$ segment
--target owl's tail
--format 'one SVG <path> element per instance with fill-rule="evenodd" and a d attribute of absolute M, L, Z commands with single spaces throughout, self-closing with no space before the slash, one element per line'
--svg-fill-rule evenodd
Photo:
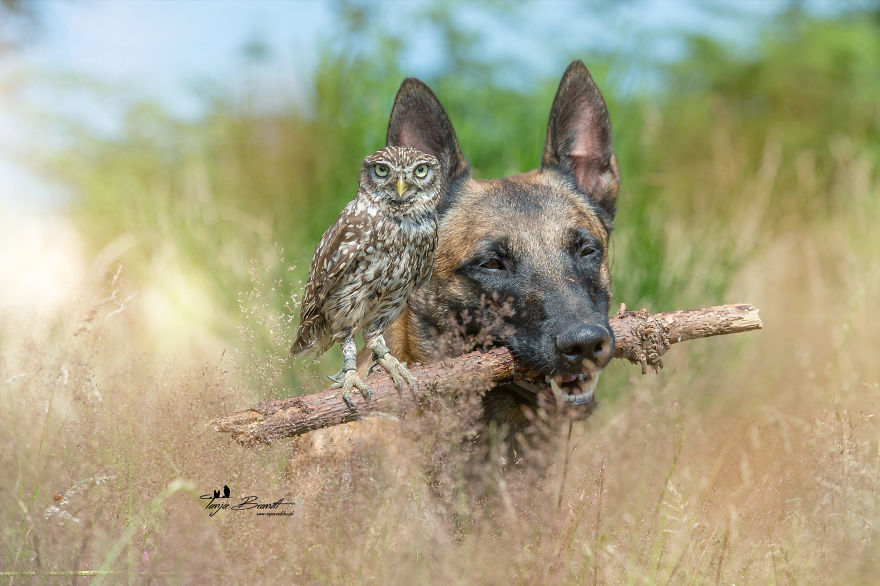
<path fill-rule="evenodd" d="M 298 332 L 297 337 L 291 348 L 291 354 L 297 359 L 303 357 L 316 350 L 321 354 L 326 348 L 325 340 L 326 336 L 324 330 L 320 324 L 311 323 L 301 323 Z"/>
<path fill-rule="evenodd" d="M 303 357 L 315 349 L 315 345 L 313 341 L 305 338 L 301 332 L 291 348 L 291 354 L 296 359 Z"/>

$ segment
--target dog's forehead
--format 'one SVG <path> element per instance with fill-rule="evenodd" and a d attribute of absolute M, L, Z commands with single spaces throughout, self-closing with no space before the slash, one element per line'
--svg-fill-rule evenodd
<path fill-rule="evenodd" d="M 600 242 L 607 243 L 609 235 L 597 212 L 582 193 L 561 174 L 540 170 L 521 175 L 493 180 L 468 180 L 455 186 L 454 202 L 442 216 L 439 223 L 437 252 L 435 258 L 435 275 L 451 275 L 474 255 L 480 246 L 495 242 L 503 244 L 511 255 L 521 258 L 528 258 L 533 265 L 544 266 L 547 270 L 556 271 L 560 253 L 571 246 L 573 229 L 587 230 Z"/>
<path fill-rule="evenodd" d="M 507 178 L 488 180 L 472 180 L 459 187 L 455 203 L 443 218 L 441 225 L 447 226 L 469 240 L 505 239 L 511 247 L 532 250 L 537 246 L 557 247 L 569 242 L 571 230 L 575 227 L 587 230 L 602 242 L 607 242 L 608 234 L 595 209 L 578 189 L 561 174 L 538 170 Z"/>

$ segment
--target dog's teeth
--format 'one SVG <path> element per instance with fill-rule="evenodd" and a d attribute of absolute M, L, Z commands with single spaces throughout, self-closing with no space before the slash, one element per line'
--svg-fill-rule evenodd
<path fill-rule="evenodd" d="M 567 395 L 563 393 L 559 385 L 554 378 L 547 377 L 552 391 L 555 397 L 560 398 L 564 400 Z"/>

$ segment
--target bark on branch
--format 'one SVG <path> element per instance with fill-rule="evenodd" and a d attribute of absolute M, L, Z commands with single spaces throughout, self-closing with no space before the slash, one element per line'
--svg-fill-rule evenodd
<path fill-rule="evenodd" d="M 373 396 L 368 403 L 357 393 L 353 394 L 354 410 L 344 405 L 338 389 L 262 403 L 248 410 L 225 415 L 209 422 L 216 431 L 231 434 L 236 441 L 245 445 L 264 443 L 355 420 L 371 412 L 398 412 L 413 402 L 410 392 L 399 393 L 388 376 L 382 372 L 375 372 L 368 380 Z M 650 314 L 645 309 L 629 313 L 623 304 L 618 313 L 609 320 L 615 336 L 615 358 L 624 358 L 641 365 L 643 375 L 649 366 L 655 369 L 662 367 L 661 356 L 675 343 L 699 338 L 743 332 L 763 328 L 757 309 L 751 305 L 740 304 Z M 450 393 L 473 384 L 475 378 L 491 383 L 501 383 L 520 378 L 530 378 L 531 373 L 520 366 L 507 348 L 497 348 L 487 352 L 475 352 L 436 363 L 411 367 L 411 372 L 417 378 L 421 392 Z"/>

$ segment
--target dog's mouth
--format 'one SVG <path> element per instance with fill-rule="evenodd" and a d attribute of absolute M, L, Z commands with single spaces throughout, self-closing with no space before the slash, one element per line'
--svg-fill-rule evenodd
<path fill-rule="evenodd" d="M 576 405 L 591 404 L 595 401 L 595 391 L 598 381 L 599 375 L 598 371 L 587 373 L 583 373 L 575 375 L 559 375 L 546 377 L 545 382 L 549 385 L 554 397 L 566 404 Z"/>
<path fill-rule="evenodd" d="M 549 375 L 544 377 L 544 385 L 526 381 L 516 381 L 515 384 L 535 394 L 548 393 L 561 403 L 565 405 L 578 406 L 592 406 L 596 402 L 595 393 L 600 372 L 597 368 L 584 373 L 568 375 Z"/>

